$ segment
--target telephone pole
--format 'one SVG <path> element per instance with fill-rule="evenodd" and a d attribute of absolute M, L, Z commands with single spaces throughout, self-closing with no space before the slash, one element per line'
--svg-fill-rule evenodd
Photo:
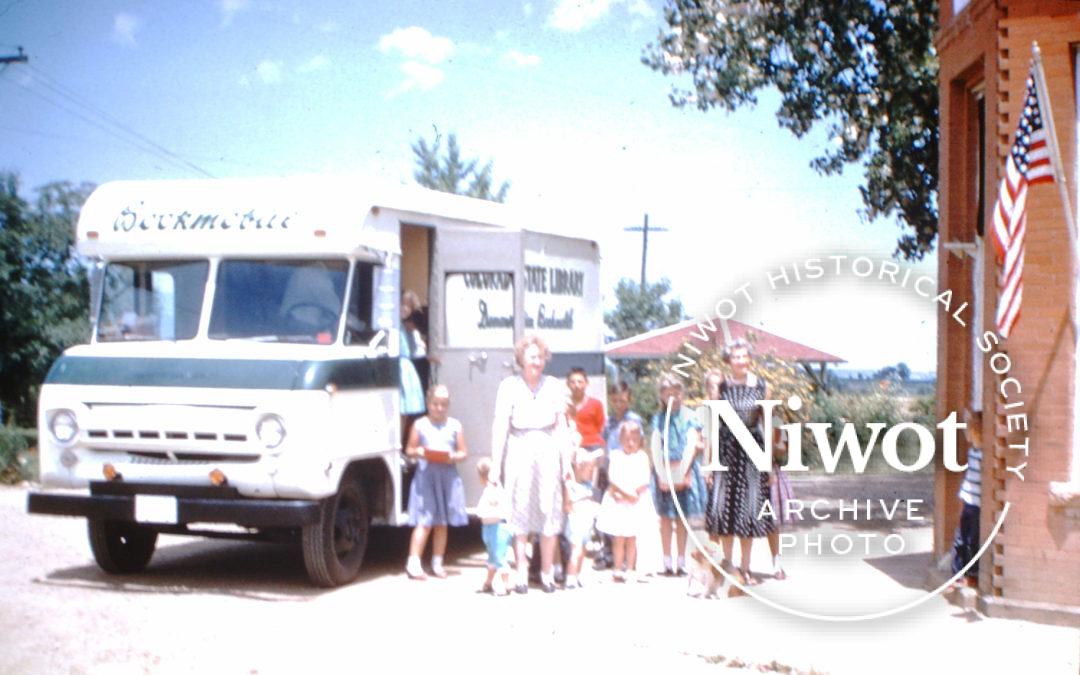
<path fill-rule="evenodd" d="M 0 65 L 5 65 L 13 63 L 28 63 L 28 57 L 20 45 L 17 49 L 19 54 L 6 56 L 0 56 Z"/>
<path fill-rule="evenodd" d="M 624 228 L 624 231 L 642 232 L 643 238 L 640 286 L 639 288 L 642 295 L 645 291 L 648 238 L 650 232 L 666 232 L 668 228 L 660 227 L 650 227 L 648 214 L 644 214 L 644 221 L 642 226 L 633 226 Z"/>

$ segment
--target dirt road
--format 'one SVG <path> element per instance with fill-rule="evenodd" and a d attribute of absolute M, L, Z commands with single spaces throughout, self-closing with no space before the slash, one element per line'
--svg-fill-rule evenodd
<path fill-rule="evenodd" d="M 951 655 L 970 666 L 971 652 L 961 646 L 1002 640 L 1017 646 L 1017 662 L 999 659 L 979 667 L 981 672 L 1076 672 L 1080 645 L 1077 631 L 961 615 L 938 597 L 900 616 L 861 624 L 833 624 L 809 621 L 777 612 L 747 597 L 710 601 L 687 598 L 684 579 L 655 578 L 643 584 L 617 585 L 597 572 L 585 589 L 500 598 L 477 594 L 483 563 L 478 531 L 454 531 L 449 579 L 410 583 L 400 571 L 408 538 L 403 531 L 376 532 L 361 581 L 330 592 L 309 587 L 299 553 L 291 546 L 164 537 L 146 574 L 112 578 L 99 571 L 88 554 L 84 520 L 26 515 L 26 488 L 0 487 L 3 556 L 0 560 L 0 673 L 104 673 L 177 672 L 284 673 L 318 669 L 348 672 L 375 667 L 442 668 L 525 668 L 525 672 L 574 672 L 585 666 L 643 671 L 716 672 L 720 667 L 771 668 L 780 672 L 907 672 L 948 663 Z"/>

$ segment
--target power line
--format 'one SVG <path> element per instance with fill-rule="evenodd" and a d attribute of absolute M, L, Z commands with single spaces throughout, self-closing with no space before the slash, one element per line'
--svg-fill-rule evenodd
<path fill-rule="evenodd" d="M 197 165 L 131 128 L 121 121 L 107 112 L 95 106 L 77 93 L 41 69 L 30 64 L 29 69 L 39 77 L 38 82 L 43 86 L 71 102 L 94 113 L 125 133 L 156 149 L 173 160 L 207 177 L 215 177 Z"/>
<path fill-rule="evenodd" d="M 19 82 L 15 82 L 16 85 L 38 98 L 102 131 L 116 139 L 161 159 L 175 163 L 176 161 L 151 147 L 139 143 L 123 136 L 96 120 L 54 99 Z"/>
<path fill-rule="evenodd" d="M 179 166 L 210 178 L 215 177 L 197 165 L 131 128 L 110 114 L 98 108 L 49 74 L 34 66 L 28 64 L 28 68 L 37 75 L 33 81 L 43 88 L 62 99 L 62 102 L 17 80 L 11 80 L 18 86 L 30 94 L 104 132 L 110 136 L 142 151 Z M 8 65 L 12 63 L 28 63 L 29 59 L 20 46 L 17 55 L 9 56 L 0 56 L 0 77 L 3 77 Z M 96 115 L 98 119 L 91 118 L 90 115 Z"/>

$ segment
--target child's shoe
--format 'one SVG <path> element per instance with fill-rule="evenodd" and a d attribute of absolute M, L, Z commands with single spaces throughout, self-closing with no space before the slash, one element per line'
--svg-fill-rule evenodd
<path fill-rule="evenodd" d="M 406 566 L 405 572 L 409 578 L 415 580 L 426 580 L 427 576 L 423 570 L 421 565 L 418 560 L 410 560 Z"/>

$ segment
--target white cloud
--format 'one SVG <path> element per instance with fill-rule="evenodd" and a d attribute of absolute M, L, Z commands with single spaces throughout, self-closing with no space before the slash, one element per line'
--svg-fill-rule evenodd
<path fill-rule="evenodd" d="M 594 25 L 606 17 L 616 6 L 625 6 L 627 13 L 632 16 L 646 18 L 654 17 L 656 13 L 646 0 L 559 0 L 548 19 L 548 25 L 567 32 L 578 32 Z"/>
<path fill-rule="evenodd" d="M 523 13 L 527 18 L 533 14 L 534 8 L 532 3 L 527 1 L 523 3 L 522 9 Z"/>
<path fill-rule="evenodd" d="M 340 24 L 337 22 L 332 20 L 328 20 L 321 23 L 317 26 L 317 30 L 323 33 L 334 33 L 340 30 Z"/>
<path fill-rule="evenodd" d="M 610 12 L 612 0 L 559 0 L 548 20 L 549 25 L 568 32 L 578 32 L 596 23 Z"/>
<path fill-rule="evenodd" d="M 268 84 L 275 84 L 281 81 L 282 78 L 283 66 L 282 62 L 278 61 L 264 60 L 257 65 L 256 70 L 256 74 L 263 83 Z"/>
<path fill-rule="evenodd" d="M 142 21 L 135 16 L 126 12 L 122 12 L 115 15 L 112 36 L 113 40 L 122 46 L 132 48 L 137 46 L 136 34 L 141 26 Z"/>
<path fill-rule="evenodd" d="M 415 89 L 422 91 L 428 90 L 440 84 L 445 79 L 445 73 L 439 68 L 426 64 L 414 61 L 407 61 L 400 66 L 400 70 L 405 74 L 406 79 L 387 95 L 391 98 Z"/>
<path fill-rule="evenodd" d="M 246 9 L 250 4 L 249 0 L 220 0 L 220 7 L 222 14 L 222 25 L 227 26 L 231 24 L 235 15 L 239 12 Z"/>
<path fill-rule="evenodd" d="M 644 18 L 651 18 L 656 16 L 656 11 L 648 4 L 646 0 L 629 0 L 627 8 L 629 14 Z"/>
<path fill-rule="evenodd" d="M 510 50 L 505 54 L 504 59 L 513 66 L 520 68 L 524 68 L 539 65 L 541 60 L 539 56 L 535 54 L 526 54 L 516 50 Z"/>
<path fill-rule="evenodd" d="M 454 52 L 454 44 L 449 38 L 434 36 L 428 31 L 418 26 L 413 26 L 406 28 L 399 28 L 379 38 L 378 49 L 385 54 L 396 53 L 408 59 L 425 61 L 430 64 L 437 64 L 442 62 Z"/>
<path fill-rule="evenodd" d="M 304 73 L 310 73 L 326 69 L 331 65 L 331 61 L 320 53 L 319 55 L 314 56 L 296 68 L 297 72 Z"/>

